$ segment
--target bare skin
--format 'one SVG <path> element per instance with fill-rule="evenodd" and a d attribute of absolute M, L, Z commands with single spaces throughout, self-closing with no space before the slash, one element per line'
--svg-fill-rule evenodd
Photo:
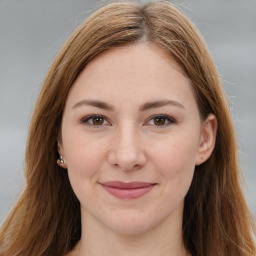
<path fill-rule="evenodd" d="M 80 242 L 67 256 L 189 256 L 183 241 L 182 223 L 184 200 L 193 178 L 194 168 L 207 160 L 210 156 L 214 147 L 217 122 L 215 117 L 210 114 L 206 120 L 201 120 L 196 101 L 192 89 L 191 82 L 184 74 L 183 70 L 175 61 L 156 46 L 145 43 L 139 43 L 109 50 L 92 60 L 78 77 L 69 93 L 64 112 L 62 123 L 62 139 L 59 143 L 59 152 L 63 157 L 64 163 L 59 163 L 62 167 L 67 169 L 72 187 L 81 205 L 82 236 Z M 113 181 L 119 181 L 126 183 L 138 181 L 148 183 L 151 187 L 143 194 L 132 194 L 130 190 L 121 193 L 121 189 L 110 188 L 116 193 L 110 193 L 104 184 Z"/>

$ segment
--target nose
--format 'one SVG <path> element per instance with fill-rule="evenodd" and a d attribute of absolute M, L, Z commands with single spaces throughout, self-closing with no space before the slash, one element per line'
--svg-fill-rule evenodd
<path fill-rule="evenodd" d="M 130 127 L 125 127 L 118 130 L 114 136 L 113 142 L 110 148 L 111 148 L 108 156 L 108 160 L 110 164 L 115 166 L 119 168 L 124 171 L 139 169 L 146 164 L 147 160 L 146 155 L 143 149 L 144 148 L 138 131 L 136 131 L 136 128 Z"/>

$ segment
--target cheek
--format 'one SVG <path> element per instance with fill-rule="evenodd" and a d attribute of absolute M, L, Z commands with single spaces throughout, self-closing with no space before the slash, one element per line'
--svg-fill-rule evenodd
<path fill-rule="evenodd" d="M 67 164 L 67 170 L 70 182 L 74 192 L 82 205 L 86 205 L 90 201 L 93 196 L 93 190 L 96 185 L 101 172 L 104 161 L 105 153 L 105 148 L 103 143 L 96 143 L 90 138 L 84 136 L 77 136 L 76 137 L 74 133 L 73 136 L 69 136 L 63 143 L 65 151 L 65 156 Z"/>
<path fill-rule="evenodd" d="M 97 175 L 101 168 L 106 152 L 104 145 L 101 143 L 96 143 L 86 136 L 82 136 L 78 135 L 76 137 L 73 133 L 73 136 L 67 136 L 68 138 L 63 143 L 65 151 L 65 156 L 67 164 L 67 167 L 69 174 L 71 180 L 76 179 L 84 180 L 85 179 L 93 179 Z"/>
<path fill-rule="evenodd" d="M 166 183 L 170 183 L 172 187 L 188 189 L 192 180 L 194 172 L 197 148 L 197 144 L 196 141 L 191 141 L 185 136 L 181 139 L 177 139 L 173 140 L 165 141 L 165 143 L 155 148 L 153 156 L 155 160 L 154 162 L 157 164 L 157 168 L 161 174 Z"/>

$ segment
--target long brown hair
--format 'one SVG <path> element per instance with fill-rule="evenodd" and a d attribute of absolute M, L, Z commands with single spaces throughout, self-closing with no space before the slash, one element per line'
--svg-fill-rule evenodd
<path fill-rule="evenodd" d="M 187 75 L 192 80 L 195 95 L 202 118 L 206 118 L 209 113 L 213 113 L 217 117 L 218 123 L 218 128 L 215 148 L 210 159 L 203 164 L 196 167 L 194 177 L 189 191 L 185 199 L 183 222 L 184 241 L 187 248 L 193 256 L 243 256 L 256 256 L 256 250 L 253 238 L 255 231 L 254 221 L 246 204 L 241 188 L 241 174 L 237 157 L 237 150 L 233 124 L 225 96 L 213 62 L 202 38 L 190 21 L 179 11 L 166 1 L 157 1 L 141 6 L 132 2 L 116 2 L 107 5 L 96 12 L 80 25 L 65 44 L 54 61 L 46 77 L 36 104 L 32 119 L 27 143 L 25 169 L 26 187 L 18 202 L 3 225 L 0 235 L 0 256 L 62 256 L 69 252 L 79 240 L 81 236 L 81 229 L 80 204 L 73 192 L 66 172 L 55 163 L 58 157 L 57 148 L 57 140 L 65 102 L 70 89 L 75 80 L 81 71 L 94 57 L 111 48 L 140 41 L 152 42 L 162 48 L 182 65 Z"/>

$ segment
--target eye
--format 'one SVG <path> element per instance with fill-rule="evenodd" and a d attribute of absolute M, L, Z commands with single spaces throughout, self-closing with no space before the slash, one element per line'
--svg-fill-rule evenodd
<path fill-rule="evenodd" d="M 165 115 L 156 115 L 152 117 L 151 117 L 149 121 L 146 123 L 153 126 L 161 127 L 164 127 L 174 123 L 176 123 L 176 122 L 172 117 Z"/>
<path fill-rule="evenodd" d="M 109 125 L 109 123 L 104 116 L 100 115 L 91 115 L 87 117 L 86 117 L 81 120 L 81 123 L 91 126 L 98 126 Z"/>

